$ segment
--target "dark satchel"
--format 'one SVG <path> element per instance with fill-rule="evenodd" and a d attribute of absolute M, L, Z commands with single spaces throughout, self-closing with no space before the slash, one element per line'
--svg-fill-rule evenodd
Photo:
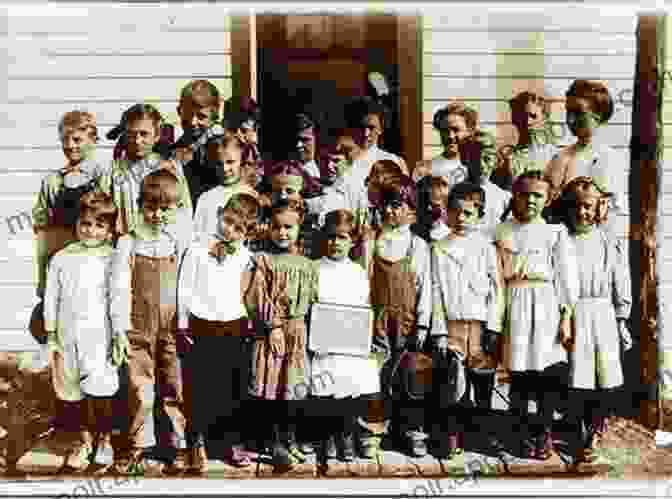
<path fill-rule="evenodd" d="M 29 329 L 31 334 L 39 344 L 44 345 L 47 343 L 47 332 L 45 328 L 44 315 L 44 310 L 43 301 L 41 301 L 33 308 L 29 323 Z"/>
<path fill-rule="evenodd" d="M 433 363 L 432 357 L 421 352 L 404 351 L 394 366 L 390 375 L 391 381 L 389 385 L 389 394 L 393 399 L 410 400 L 425 400 L 432 391 Z"/>

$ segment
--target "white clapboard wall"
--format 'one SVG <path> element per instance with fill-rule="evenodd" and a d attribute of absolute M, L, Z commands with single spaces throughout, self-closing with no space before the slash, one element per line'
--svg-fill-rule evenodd
<path fill-rule="evenodd" d="M 110 160 L 113 143 L 103 137 L 117 124 L 123 111 L 136 102 L 147 102 L 157 106 L 169 121 L 176 123 L 177 96 L 184 85 L 192 79 L 208 79 L 217 85 L 225 99 L 231 95 L 230 17 L 224 5 L 179 3 L 158 5 L 99 4 L 77 5 L 30 4 L 0 7 L 0 56 L 6 69 L 5 90 L 0 93 L 0 268 L 0 301 L 3 313 L 0 322 L 0 350 L 24 350 L 37 345 L 26 330 L 31 308 L 35 304 L 32 259 L 33 251 L 32 231 L 26 220 L 14 224 L 14 235 L 6 219 L 30 211 L 42 177 L 61 166 L 64 160 L 58 139 L 57 124 L 63 113 L 75 109 L 85 109 L 95 113 L 101 138 L 97 150 L 98 160 Z"/>
<path fill-rule="evenodd" d="M 511 121 L 508 100 L 517 93 L 526 90 L 539 92 L 554 100 L 552 118 L 562 142 L 571 143 L 573 138 L 564 124 L 564 94 L 573 79 L 580 78 L 600 79 L 606 81 L 617 102 L 617 109 L 608 125 L 600 131 L 599 138 L 625 155 L 629 167 L 629 144 L 631 133 L 631 102 L 636 60 L 636 14 L 633 10 L 599 6 L 564 5 L 510 6 L 480 8 L 438 6 L 423 10 L 423 133 L 424 157 L 428 159 L 441 153 L 439 134 L 432 128 L 432 114 L 450 100 L 462 100 L 478 109 L 482 127 L 495 132 L 500 146 L 516 143 L 517 136 Z M 618 218 L 621 235 L 627 234 L 628 215 Z M 624 172 L 626 187 L 629 170 Z"/>

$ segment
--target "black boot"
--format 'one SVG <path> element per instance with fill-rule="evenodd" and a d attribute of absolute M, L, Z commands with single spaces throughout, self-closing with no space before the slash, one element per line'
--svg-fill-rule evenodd
<path fill-rule="evenodd" d="M 324 460 L 330 460 L 337 459 L 338 455 L 338 451 L 336 443 L 336 439 L 334 435 L 330 434 L 327 438 L 322 441 L 322 452 Z"/>
<path fill-rule="evenodd" d="M 492 395 L 494 390 L 495 380 L 495 370 L 488 371 L 478 372 L 471 371 L 470 374 L 474 388 L 475 394 L 475 403 L 477 408 L 485 415 L 492 409 Z M 499 439 L 494 431 L 486 426 L 487 438 L 487 445 L 489 449 L 497 455 L 501 454 L 505 451 L 505 447 Z"/>
<path fill-rule="evenodd" d="M 272 457 L 272 462 L 276 469 L 282 470 L 291 467 L 293 463 L 293 460 L 290 455 L 288 447 L 286 442 L 287 432 L 282 428 L 280 424 L 276 423 L 273 425 L 274 439 L 271 451 Z"/>
<path fill-rule="evenodd" d="M 354 434 L 350 431 L 340 433 L 340 438 L 339 438 L 341 446 L 341 460 L 345 462 L 350 462 L 354 461 L 355 453 Z"/>

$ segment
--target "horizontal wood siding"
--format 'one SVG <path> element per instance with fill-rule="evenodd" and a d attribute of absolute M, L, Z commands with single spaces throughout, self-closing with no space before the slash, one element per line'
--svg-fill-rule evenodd
<path fill-rule="evenodd" d="M 0 350 L 21 350 L 36 345 L 25 329 L 34 299 L 32 255 L 33 251 L 32 232 L 24 214 L 30 213 L 34 196 L 44 175 L 62 165 L 64 159 L 58 139 L 57 124 L 63 114 L 74 109 L 87 109 L 96 115 L 100 139 L 96 155 L 102 162 L 111 159 L 113 144 L 103 136 L 117 124 L 124 110 L 135 103 L 144 101 L 157 106 L 168 121 L 177 125 L 176 109 L 179 92 L 188 81 L 198 78 L 209 79 L 218 86 L 225 99 L 232 94 L 231 39 L 231 16 L 224 5 L 202 4 L 125 5 L 117 4 L 70 6 L 26 4 L 0 8 L 0 55 L 7 71 L 0 103 L 0 173 L 0 300 L 6 315 L 0 323 Z"/>
<path fill-rule="evenodd" d="M 573 139 L 565 124 L 564 93 L 574 78 L 605 79 L 616 100 L 617 108 L 608 126 L 599 130 L 599 140 L 617 149 L 628 158 L 631 129 L 632 91 L 636 57 L 636 13 L 630 9 L 623 9 L 573 5 L 571 9 L 563 5 L 529 6 L 474 9 L 469 7 L 437 7 L 423 11 L 423 134 L 424 156 L 427 160 L 441 152 L 439 134 L 431 127 L 433 113 L 451 100 L 462 100 L 478 109 L 482 128 L 495 132 L 499 148 L 517 142 L 517 134 L 511 122 L 508 100 L 518 92 L 528 90 L 540 92 L 553 101 L 551 118 L 560 143 L 572 143 Z M 618 217 L 622 237 L 626 233 L 628 217 Z M 665 133 L 672 136 L 672 128 Z"/>

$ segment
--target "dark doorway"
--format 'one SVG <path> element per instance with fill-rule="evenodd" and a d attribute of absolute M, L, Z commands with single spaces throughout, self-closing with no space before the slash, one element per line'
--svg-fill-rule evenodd
<path fill-rule="evenodd" d="M 390 95 L 384 100 L 390 109 L 391 119 L 384 136 L 385 149 L 400 154 L 398 128 L 399 102 L 394 82 L 398 81 L 397 58 L 397 32 L 396 17 L 392 15 L 273 15 L 257 16 L 258 77 L 259 101 L 263 110 L 264 121 L 261 140 L 262 149 L 268 159 L 286 159 L 294 145 L 292 117 L 296 112 L 307 112 L 321 123 L 321 142 L 329 142 L 328 129 L 344 124 L 343 108 L 348 101 L 356 96 L 371 95 L 373 89 L 366 81 L 370 71 L 384 74 L 391 88 Z"/>

